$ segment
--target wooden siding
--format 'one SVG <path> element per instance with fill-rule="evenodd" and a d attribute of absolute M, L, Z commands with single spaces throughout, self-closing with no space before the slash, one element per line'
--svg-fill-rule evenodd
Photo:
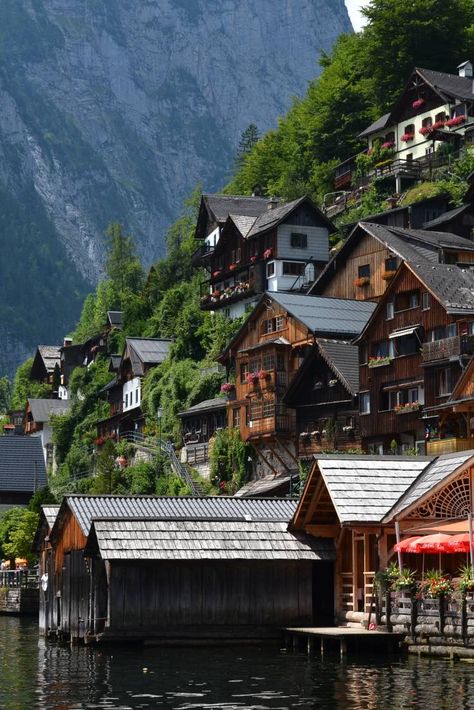
<path fill-rule="evenodd" d="M 110 620 L 109 630 L 113 633 L 131 632 L 137 635 L 148 636 L 187 627 L 249 626 L 249 635 L 255 635 L 250 627 L 271 627 L 277 632 L 282 626 L 312 623 L 312 562 L 274 562 L 258 563 L 230 561 L 219 563 L 203 562 L 111 563 L 109 594 Z"/>
<path fill-rule="evenodd" d="M 334 264 L 334 274 L 331 280 L 320 294 L 324 296 L 362 300 L 378 300 L 385 291 L 389 281 L 384 280 L 382 276 L 385 270 L 385 259 L 389 258 L 392 254 L 389 249 L 365 233 L 360 232 L 363 236 L 344 262 L 337 264 L 337 258 Z M 361 287 L 355 286 L 355 281 L 359 276 L 358 272 L 359 266 L 370 264 L 370 281 L 368 285 Z"/>
<path fill-rule="evenodd" d="M 54 545 L 55 555 L 54 563 L 56 575 L 60 574 L 64 561 L 64 555 L 71 551 L 84 549 L 86 544 L 87 539 L 82 530 L 78 522 L 71 512 L 67 510 L 65 520 L 61 529 L 59 539 Z"/>
<path fill-rule="evenodd" d="M 328 229 L 324 227 L 310 226 L 299 226 L 295 224 L 282 224 L 278 227 L 277 244 L 277 254 L 279 259 L 286 259 L 290 261 L 299 260 L 324 262 L 328 262 Z M 306 234 L 307 240 L 307 244 L 306 248 L 296 248 L 291 246 L 291 233 L 302 233 Z"/>

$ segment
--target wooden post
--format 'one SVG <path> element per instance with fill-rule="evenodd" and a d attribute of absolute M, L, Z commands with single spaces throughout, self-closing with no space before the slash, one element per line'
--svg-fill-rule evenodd
<path fill-rule="evenodd" d="M 395 526 L 396 540 L 397 544 L 400 543 L 400 529 L 399 522 L 397 521 L 395 522 Z M 402 566 L 402 554 L 399 550 L 397 554 L 398 556 L 398 563 L 400 571 L 402 571 L 403 567 Z"/>
<path fill-rule="evenodd" d="M 352 588 L 353 592 L 352 599 L 352 610 L 357 612 L 357 603 L 358 605 L 357 596 L 357 581 L 358 571 L 357 550 L 356 535 L 354 530 L 352 530 Z"/>
<path fill-rule="evenodd" d="M 340 657 L 342 661 L 347 655 L 347 642 L 345 638 L 341 637 L 340 640 Z"/>
<path fill-rule="evenodd" d="M 473 532 L 472 515 L 471 511 L 468 515 L 469 534 L 470 546 L 470 557 L 471 573 L 474 566 L 474 551 Z"/>

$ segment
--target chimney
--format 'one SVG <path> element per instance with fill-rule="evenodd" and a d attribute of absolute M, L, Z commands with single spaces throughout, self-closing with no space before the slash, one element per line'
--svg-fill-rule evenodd
<path fill-rule="evenodd" d="M 66 337 L 63 340 L 63 347 L 66 347 L 64 348 L 71 346 L 72 342 L 72 338 Z"/>
<path fill-rule="evenodd" d="M 278 200 L 275 198 L 273 197 L 269 199 L 267 205 L 267 211 L 269 211 L 277 207 L 278 205 Z"/>
<path fill-rule="evenodd" d="M 473 66 L 471 61 L 465 61 L 457 67 L 459 76 L 465 78 L 473 78 Z"/>

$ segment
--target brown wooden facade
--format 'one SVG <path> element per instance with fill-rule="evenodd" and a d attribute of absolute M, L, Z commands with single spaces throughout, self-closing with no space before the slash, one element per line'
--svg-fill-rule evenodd
<path fill-rule="evenodd" d="M 423 284 L 407 264 L 403 264 L 378 306 L 362 335 L 358 340 L 360 357 L 360 427 L 364 448 L 374 453 L 386 453 L 391 450 L 424 449 L 424 443 L 448 432 L 440 432 L 436 412 L 432 408 L 445 403 L 462 372 L 462 364 L 474 351 L 474 340 L 470 334 L 472 327 L 469 323 L 474 321 L 474 312 L 470 317 L 447 314 L 446 310 L 429 290 L 429 285 Z"/>

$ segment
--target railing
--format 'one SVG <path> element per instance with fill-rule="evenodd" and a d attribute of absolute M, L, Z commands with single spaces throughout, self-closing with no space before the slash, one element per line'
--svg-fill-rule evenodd
<path fill-rule="evenodd" d="M 191 261 L 192 265 L 196 267 L 200 265 L 202 259 L 211 255 L 214 251 L 215 247 L 205 243 L 199 246 L 193 253 L 191 257 Z"/>
<path fill-rule="evenodd" d="M 455 453 L 457 452 L 470 450 L 474 449 L 474 438 L 453 438 L 434 440 L 426 442 L 426 452 L 428 456 L 437 456 L 443 454 Z"/>
<path fill-rule="evenodd" d="M 224 290 L 217 295 L 204 292 L 200 300 L 200 305 L 202 310 L 213 310 L 221 307 L 224 305 L 230 304 L 249 297 L 255 293 L 254 287 L 250 285 L 245 285 L 237 284 Z M 204 285 L 209 286 L 209 282 L 204 282 Z"/>
<path fill-rule="evenodd" d="M 423 343 L 422 352 L 422 362 L 428 362 L 452 358 L 463 354 L 474 355 L 474 336 L 453 336 L 442 339 Z"/>
<path fill-rule="evenodd" d="M 20 570 L 0 570 L 0 587 L 12 589 L 37 589 L 39 585 L 38 574 L 38 569 L 24 569 Z"/>
<path fill-rule="evenodd" d="M 194 445 L 190 444 L 185 444 L 186 451 L 187 457 L 187 463 L 191 465 L 201 464 L 208 462 L 209 458 L 209 452 L 207 443 L 199 443 Z"/>
<path fill-rule="evenodd" d="M 340 574 L 340 583 L 341 605 L 341 609 L 346 612 L 354 611 L 353 587 L 352 572 L 344 572 Z"/>

